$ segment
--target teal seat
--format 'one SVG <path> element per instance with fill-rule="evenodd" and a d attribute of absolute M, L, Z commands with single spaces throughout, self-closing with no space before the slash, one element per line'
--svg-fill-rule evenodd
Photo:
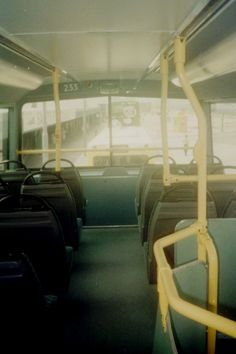
<path fill-rule="evenodd" d="M 153 247 L 156 240 L 173 233 L 178 222 L 186 218 L 196 218 L 198 209 L 197 198 L 197 192 L 196 185 L 189 183 L 182 183 L 173 187 L 167 188 L 163 192 L 158 202 L 154 205 L 148 227 L 148 234 L 146 252 L 147 267 L 148 279 L 150 283 L 156 283 L 156 278 L 157 274 L 156 263 L 153 251 Z M 215 218 L 217 215 L 214 201 L 212 196 L 208 193 L 207 212 L 208 217 Z M 165 251 L 170 265 L 173 266 L 174 250 L 172 246 L 168 246 Z"/>
<path fill-rule="evenodd" d="M 236 228 L 236 218 L 228 218 L 224 219 L 220 218 L 218 219 L 209 219 L 209 224 L 208 226 L 209 232 L 212 237 L 218 253 L 219 261 L 219 312 L 223 315 L 232 319 L 236 319 L 236 277 L 235 270 L 236 260 L 235 256 L 236 242 L 235 232 Z M 196 258 L 197 247 L 196 238 L 193 236 L 185 240 L 178 242 L 175 246 L 175 254 L 174 256 L 176 265 L 183 264 Z M 176 228 L 178 230 L 187 227 L 193 220 L 186 220 L 179 223 Z"/>
<path fill-rule="evenodd" d="M 160 311 L 158 308 L 153 347 L 153 354 L 163 353 L 164 354 L 168 353 L 175 354 L 175 353 L 188 354 L 192 353 L 197 354 L 201 354 L 205 353 L 206 333 L 206 327 L 177 313 L 172 308 L 169 312 L 169 319 L 167 323 L 167 332 L 164 332 L 160 319 Z M 206 306 L 207 290 L 207 271 L 205 265 L 197 260 L 188 264 L 188 266 L 180 266 L 174 270 L 174 276 L 177 288 L 181 297 L 185 300 L 205 308 Z"/>
<path fill-rule="evenodd" d="M 230 219 L 209 219 L 208 227 L 217 251 L 219 259 L 219 286 L 218 313 L 233 320 L 236 320 L 236 287 L 235 260 L 236 239 L 235 235 L 236 225 L 236 219 L 232 218 Z M 158 309 L 153 349 L 153 354 L 166 353 L 179 353 L 186 354 L 190 353 L 199 354 L 204 354 L 207 352 L 206 345 L 206 335 L 207 331 L 206 327 L 179 314 L 171 309 L 169 312 L 169 320 L 166 334 L 164 333 L 160 322 L 160 314 Z M 192 303 L 206 308 L 207 290 L 207 267 L 202 263 L 196 260 L 197 254 L 197 245 L 196 238 L 194 235 L 175 244 L 174 251 L 174 256 L 175 268 L 173 272 L 179 294 L 184 299 Z M 223 334 L 217 332 L 216 350 L 216 354 L 228 353 L 236 353 L 236 343 L 234 339 Z M 192 224 L 193 220 L 183 220 L 176 226 L 176 230 L 183 229 Z"/>

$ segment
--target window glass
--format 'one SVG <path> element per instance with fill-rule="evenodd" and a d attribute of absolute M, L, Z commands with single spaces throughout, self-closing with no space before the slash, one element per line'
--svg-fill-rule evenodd
<path fill-rule="evenodd" d="M 236 157 L 235 153 L 236 139 L 236 118 L 235 120 L 236 112 L 236 103 L 215 103 L 211 105 L 212 128 L 213 140 L 213 148 L 214 154 L 218 156 L 222 161 L 224 165 L 236 165 Z"/>
<path fill-rule="evenodd" d="M 150 156 L 157 154 L 162 154 L 162 149 L 160 115 L 160 99 L 127 97 L 110 97 L 105 97 L 67 100 L 60 101 L 61 113 L 61 129 L 62 157 L 69 159 L 77 166 L 140 165 Z M 54 102 L 25 103 L 22 112 L 22 146 L 23 150 L 34 149 L 44 149 L 44 152 L 32 155 L 23 155 L 23 162 L 30 167 L 39 167 L 47 160 L 55 157 L 55 152 L 51 152 L 55 147 L 55 109 Z M 197 120 L 187 100 L 168 100 L 168 116 L 167 120 L 168 134 L 168 142 L 171 156 L 179 163 L 189 162 L 193 156 L 192 151 L 197 138 Z"/>
<path fill-rule="evenodd" d="M 162 144 L 160 116 L 160 99 L 146 98 L 112 97 L 111 102 L 111 136 L 109 133 L 109 126 L 104 128 L 95 139 L 97 147 L 106 147 L 102 142 L 110 136 L 110 144 L 111 150 L 110 154 L 106 151 L 101 151 L 96 157 L 96 164 L 105 165 L 113 164 L 111 165 L 139 165 L 144 162 L 147 158 L 156 154 L 162 154 Z M 178 100 L 170 99 L 168 102 L 168 115 L 167 119 L 168 139 L 169 153 L 178 163 L 187 163 L 193 159 L 193 148 L 197 140 L 198 130 L 197 119 L 190 104 L 186 99 Z"/>
<path fill-rule="evenodd" d="M 168 138 L 169 154 L 179 163 L 186 163 L 190 162 L 193 158 L 193 150 L 197 141 L 198 135 L 198 121 L 196 116 L 189 101 L 185 99 L 169 99 L 168 102 L 168 124 L 167 122 Z"/>
<path fill-rule="evenodd" d="M 107 98 L 101 97 L 102 98 L 65 100 L 60 101 L 61 117 L 61 135 L 62 157 L 70 160 L 76 165 L 91 165 L 87 151 L 90 147 L 89 143 L 94 137 L 98 135 L 105 125 L 108 126 L 107 103 Z M 55 149 L 55 106 L 53 101 L 47 102 L 28 103 L 23 106 L 22 115 L 22 149 L 26 150 L 31 149 L 44 149 L 45 153 L 33 155 L 23 155 L 23 160 L 26 165 L 30 167 L 39 167 L 47 160 L 55 157 L 55 152 L 50 152 L 51 149 Z M 108 148 L 108 139 L 104 143 Z"/>

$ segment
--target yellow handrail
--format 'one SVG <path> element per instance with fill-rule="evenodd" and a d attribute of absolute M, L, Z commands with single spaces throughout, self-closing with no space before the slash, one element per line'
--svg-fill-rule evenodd
<path fill-rule="evenodd" d="M 203 110 L 191 85 L 190 84 L 185 72 L 185 38 L 177 37 L 174 43 L 174 59 L 177 75 L 184 91 L 192 106 L 198 119 L 199 138 L 194 151 L 197 164 L 197 176 L 184 176 L 168 175 L 169 183 L 185 181 L 198 181 L 198 221 L 193 225 L 186 229 L 168 236 L 157 241 L 154 246 L 154 252 L 158 266 L 158 290 L 160 294 L 160 304 L 163 326 L 166 327 L 166 317 L 169 305 L 182 314 L 197 321 L 208 326 L 208 354 L 214 354 L 215 350 L 216 329 L 225 331 L 226 326 L 226 333 L 231 333 L 231 327 L 234 322 L 223 318 L 223 317 L 216 314 L 217 310 L 218 280 L 218 260 L 215 248 L 211 238 L 207 231 L 206 207 L 207 203 L 207 132 L 206 119 Z M 209 280 L 208 293 L 208 310 L 206 310 L 182 300 L 179 296 L 173 280 L 172 272 L 165 257 L 163 248 L 193 234 L 193 232 L 197 235 L 198 247 L 198 259 L 204 261 L 208 260 L 208 276 Z M 164 74 L 164 88 L 166 87 L 165 80 L 166 78 Z M 164 104 L 166 104 L 166 98 L 164 95 Z M 222 318 L 224 319 L 222 328 Z"/>
<path fill-rule="evenodd" d="M 126 150 L 127 151 L 152 151 L 156 153 L 157 153 L 159 150 L 161 154 L 163 150 L 162 147 L 155 146 L 151 147 L 121 147 L 117 146 L 114 148 L 102 148 L 104 149 L 98 148 L 83 148 L 79 147 L 69 148 L 61 148 L 62 153 L 63 152 L 75 152 L 104 151 L 117 151 L 117 152 Z M 21 155 L 40 154 L 46 152 L 54 153 L 57 149 L 25 149 L 21 150 L 16 150 L 17 154 Z M 169 147 L 169 150 L 183 150 L 183 148 L 181 147 Z"/>
<path fill-rule="evenodd" d="M 56 160 L 55 165 L 55 170 L 56 172 L 60 171 L 61 165 L 61 116 L 60 107 L 59 88 L 59 71 L 56 67 L 55 69 L 52 73 L 53 83 L 53 90 L 55 105 L 56 118 L 55 135 L 55 142 L 56 146 L 55 157 Z"/>
<path fill-rule="evenodd" d="M 154 153 L 155 153 L 159 150 L 162 151 L 162 149 L 161 148 L 151 147 L 140 147 L 134 148 L 118 146 L 119 147 L 109 148 L 80 148 L 82 147 L 75 148 L 77 147 L 71 148 L 61 148 L 61 152 L 69 152 L 67 153 L 74 152 L 106 152 L 110 151 L 113 152 L 142 151 L 150 151 Z M 17 154 L 22 155 L 28 155 L 41 154 L 46 152 L 51 153 L 55 153 L 57 149 L 53 148 L 55 149 L 32 149 L 16 150 Z"/>
<path fill-rule="evenodd" d="M 190 83 L 186 75 L 184 66 L 185 62 L 185 38 L 177 37 L 174 44 L 175 44 L 174 60 L 176 68 L 176 72 L 181 84 L 183 90 L 186 96 L 189 100 L 196 114 L 198 121 L 199 139 L 195 149 L 195 159 L 197 163 L 198 171 L 198 219 L 202 225 L 207 225 L 206 216 L 206 187 L 207 165 L 206 158 L 207 160 L 207 131 L 206 120 L 204 112 Z"/>
<path fill-rule="evenodd" d="M 161 130 L 163 154 L 163 184 L 165 185 L 169 185 L 171 184 L 170 177 L 170 170 L 168 148 L 167 127 L 167 109 L 168 87 L 168 58 L 166 54 L 165 54 L 161 56 L 161 64 L 160 69 L 162 82 L 161 95 Z"/>
<path fill-rule="evenodd" d="M 198 121 L 198 128 L 199 132 L 198 141 L 195 148 L 195 159 L 197 163 L 198 187 L 198 219 L 199 229 L 197 233 L 198 237 L 198 259 L 206 262 L 208 256 L 209 271 L 208 276 L 209 276 L 208 291 L 208 306 L 213 312 L 217 313 L 218 282 L 218 260 L 214 245 L 207 231 L 206 204 L 207 206 L 207 131 L 206 118 L 204 112 L 192 87 L 186 75 L 185 68 L 185 50 L 186 42 L 184 38 L 176 37 L 174 45 L 174 59 L 177 75 L 186 96 L 189 100 L 196 114 Z M 215 351 L 215 346 L 216 334 L 215 327 L 209 326 L 208 331 L 208 353 L 213 354 Z"/>
<path fill-rule="evenodd" d="M 156 241 L 154 245 L 154 252 L 158 267 L 158 290 L 160 293 L 160 306 L 163 305 L 162 299 L 165 298 L 168 303 L 174 310 L 191 319 L 225 334 L 236 338 L 236 322 L 219 315 L 210 311 L 211 307 L 207 310 L 183 300 L 179 295 L 173 279 L 173 274 L 164 254 L 164 248 L 181 240 L 188 238 L 194 234 L 198 236 L 202 225 L 196 222 L 186 229 L 178 231 L 170 235 Z M 212 245 L 207 245 L 211 239 L 207 232 L 207 237 L 202 240 L 205 244 L 205 245 L 210 263 L 212 263 L 212 258 L 215 259 L 214 250 L 212 254 Z M 163 325 L 166 328 L 165 318 L 167 314 L 168 307 L 164 304 L 164 308 L 161 309 Z M 214 347 L 208 352 L 214 353 Z M 215 262 L 213 259 L 213 269 Z M 217 272 L 217 268 L 212 271 Z"/>
<path fill-rule="evenodd" d="M 170 179 L 171 179 L 171 183 L 184 182 L 194 182 L 198 181 L 198 176 L 196 175 L 179 175 L 171 174 Z M 236 178 L 236 174 L 225 174 L 227 175 L 221 174 L 218 175 L 216 174 L 212 175 L 207 175 L 207 181 L 235 181 Z"/>
<path fill-rule="evenodd" d="M 207 154 L 206 133 L 207 132 L 205 115 L 197 98 L 186 76 L 184 67 L 185 61 L 185 40 L 177 36 L 175 43 L 174 59 L 176 67 L 176 71 L 184 91 L 187 97 L 190 101 L 198 119 L 199 135 L 199 139 L 195 149 L 195 159 L 197 163 L 198 171 L 197 175 L 181 175 L 167 174 L 167 179 L 169 183 L 176 183 L 185 181 L 192 182 L 198 182 L 198 220 L 187 228 L 176 232 L 170 235 L 156 241 L 154 245 L 154 254 L 157 262 L 158 276 L 157 282 L 158 286 L 160 307 L 163 326 L 166 330 L 166 319 L 169 305 L 181 314 L 208 327 L 208 354 L 215 354 L 216 330 L 225 334 L 236 338 L 236 322 L 219 315 L 217 313 L 218 277 L 218 259 L 216 250 L 212 239 L 207 231 L 206 209 L 207 181 L 232 181 L 236 179 L 236 174 L 225 175 L 221 174 L 215 175 L 207 175 L 207 167 L 206 158 Z M 208 309 L 205 309 L 183 300 L 179 295 L 173 277 L 173 273 L 165 257 L 164 248 L 193 235 L 197 236 L 198 246 L 198 259 L 208 263 Z M 166 76 L 162 74 L 164 89 L 166 88 Z M 164 95 L 164 105 L 166 105 L 166 98 Z M 169 163 L 166 157 L 166 163 Z"/>

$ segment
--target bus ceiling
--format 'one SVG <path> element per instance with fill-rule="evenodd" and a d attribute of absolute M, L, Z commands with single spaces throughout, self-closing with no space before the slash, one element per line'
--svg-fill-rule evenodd
<path fill-rule="evenodd" d="M 147 0 L 144 8 L 142 1 L 133 0 L 118 2 L 114 0 L 102 0 L 91 5 L 90 1 L 84 0 L 66 2 L 62 0 L 46 0 L 48 1 L 20 0 L 10 1 L 0 0 L 1 5 L 0 20 L 0 88 L 2 102 L 9 97 L 9 92 L 13 93 L 12 100 L 21 98 L 29 91 L 34 90 L 43 85 L 50 84 L 52 79 L 51 74 L 55 67 L 61 71 L 61 82 L 89 82 L 103 80 L 103 85 L 99 93 L 120 94 L 120 87 L 124 87 L 123 94 L 130 94 L 147 80 L 159 81 L 159 62 L 160 54 L 167 50 L 171 57 L 174 38 L 178 35 L 184 35 L 187 39 L 187 60 L 192 73 L 202 80 L 234 71 L 234 53 L 226 54 L 226 49 L 234 49 L 235 33 L 235 23 L 234 16 L 236 8 L 236 0 L 171 0 L 165 1 Z M 227 68 L 223 67 L 222 62 L 209 67 L 203 63 L 213 61 L 219 52 L 233 59 L 227 61 Z M 170 70 L 173 79 L 174 68 L 170 59 Z M 132 83 L 128 86 L 122 83 L 126 81 Z M 197 68 L 204 70 L 205 77 Z"/>

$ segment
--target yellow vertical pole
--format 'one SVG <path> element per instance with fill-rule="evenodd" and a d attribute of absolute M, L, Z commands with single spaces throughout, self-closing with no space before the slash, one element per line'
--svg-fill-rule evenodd
<path fill-rule="evenodd" d="M 211 312 L 216 313 L 217 313 L 218 298 L 218 259 L 216 251 L 214 244 L 212 240 L 208 235 L 206 238 L 205 244 L 208 251 L 208 260 L 209 268 L 208 275 L 209 273 L 208 294 L 208 308 Z M 208 327 L 208 353 L 210 354 L 215 353 L 216 330 L 212 328 Z"/>
<path fill-rule="evenodd" d="M 207 228 L 206 211 L 207 184 L 207 166 L 206 162 L 207 150 L 207 131 L 206 120 L 204 112 L 201 106 L 193 89 L 190 84 L 188 79 L 186 76 L 184 67 L 185 61 L 185 41 L 182 37 L 177 37 L 175 41 L 175 57 L 174 57 L 176 68 L 176 72 L 180 81 L 186 96 L 189 100 L 197 116 L 198 120 L 198 124 L 199 136 L 198 141 L 195 147 L 195 158 L 197 163 L 198 177 L 198 220 L 202 227 L 200 228 L 203 230 Z M 204 254 L 200 252 L 200 256 L 205 260 Z"/>
<path fill-rule="evenodd" d="M 185 62 L 185 38 L 177 37 L 175 41 L 175 54 L 174 59 L 176 68 L 176 72 L 186 96 L 192 105 L 198 119 L 199 138 L 195 148 L 195 157 L 198 169 L 198 221 L 199 225 L 198 236 L 198 258 L 202 260 L 206 261 L 206 250 L 204 243 L 207 232 L 207 157 L 207 133 L 206 118 L 204 112 L 186 75 L 184 66 Z M 217 256 L 215 252 L 213 259 L 208 259 L 209 263 L 209 280 L 208 299 L 209 307 L 216 313 L 217 301 L 217 292 L 218 286 L 217 275 Z M 208 328 L 208 354 L 214 354 L 215 350 L 215 343 L 216 333 L 215 329 Z"/>
<path fill-rule="evenodd" d="M 170 169 L 169 162 L 168 145 L 167 124 L 167 108 L 168 86 L 168 59 L 166 54 L 165 54 L 161 56 L 161 61 L 160 70 L 162 82 L 161 95 L 161 126 L 162 138 L 163 160 L 163 181 L 164 185 L 170 185 Z"/>
<path fill-rule="evenodd" d="M 59 87 L 59 71 L 56 67 L 55 69 L 52 73 L 53 83 L 53 90 L 55 106 L 56 119 L 55 132 L 55 161 L 56 159 L 55 166 L 55 172 L 59 172 L 61 168 L 61 113 L 60 108 Z"/>

